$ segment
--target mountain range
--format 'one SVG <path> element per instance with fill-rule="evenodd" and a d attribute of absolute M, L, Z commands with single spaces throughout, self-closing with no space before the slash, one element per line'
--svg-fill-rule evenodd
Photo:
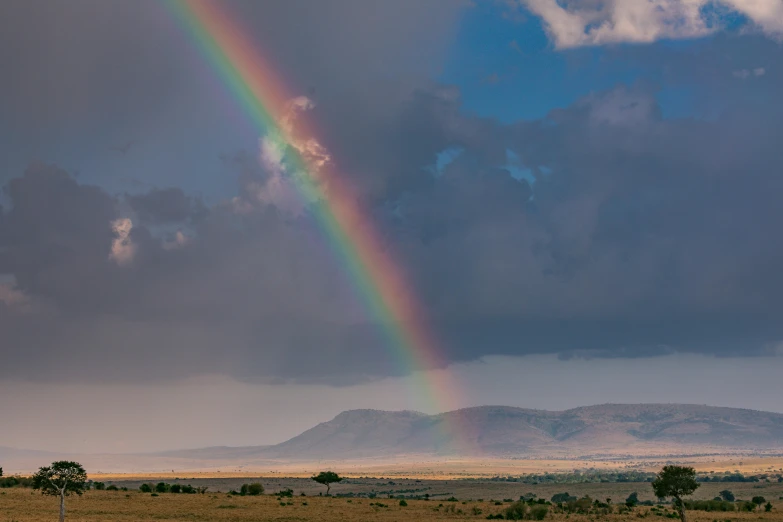
<path fill-rule="evenodd" d="M 744 409 L 680 404 L 607 404 L 560 411 L 549 411 L 500 406 L 481 406 L 432 415 L 410 411 L 350 410 L 277 445 L 238 447 L 213 447 L 162 452 L 152 454 L 87 456 L 82 459 L 103 463 L 103 469 L 128 468 L 128 462 L 133 469 L 248 467 L 295 461 L 338 460 L 415 457 L 421 459 L 435 459 L 453 456 L 534 459 L 547 457 L 567 459 L 738 453 L 783 451 L 783 414 Z M 35 458 L 50 458 L 53 454 L 0 447 L 0 463 L 5 462 L 8 469 L 27 469 L 19 467 Z"/>

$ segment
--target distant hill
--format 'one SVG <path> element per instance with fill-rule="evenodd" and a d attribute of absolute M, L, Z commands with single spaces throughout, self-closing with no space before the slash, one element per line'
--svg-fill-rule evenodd
<path fill-rule="evenodd" d="M 139 455 L 56 455 L 79 460 L 92 470 L 143 471 L 182 469 L 273 469 L 288 462 L 343 461 L 371 458 L 433 460 L 454 455 L 511 458 L 561 458 L 570 459 L 744 453 L 759 451 L 783 453 L 783 414 L 741 409 L 692 405 L 662 404 L 608 404 L 560 411 L 548 411 L 499 406 L 474 407 L 433 415 L 406 411 L 352 410 L 343 413 L 275 446 L 214 447 Z M 56 454 L 0 447 L 0 465 L 5 464 L 7 470 L 31 470 L 52 461 Z"/>
<path fill-rule="evenodd" d="M 392 412 L 373 410 L 357 410 L 347 411 L 283 443 L 246 453 L 259 457 L 291 459 L 352 458 L 414 454 L 426 455 L 477 454 L 513 457 L 567 456 L 575 457 L 597 454 L 644 454 L 653 451 L 659 454 L 665 449 L 673 452 L 716 451 L 783 448 L 783 414 L 741 409 L 694 405 L 652 404 L 629 405 L 607 404 L 556 412 L 497 406 L 485 406 L 458 410 L 437 415 L 427 415 L 416 412 Z"/>

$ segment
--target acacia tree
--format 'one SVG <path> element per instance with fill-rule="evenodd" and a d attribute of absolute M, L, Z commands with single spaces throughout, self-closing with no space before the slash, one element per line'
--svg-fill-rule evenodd
<path fill-rule="evenodd" d="M 322 472 L 315 476 L 311 477 L 314 481 L 327 486 L 327 495 L 329 495 L 330 489 L 330 484 L 339 482 L 343 480 L 343 478 L 339 477 L 337 473 L 330 471 L 325 471 L 327 472 Z"/>
<path fill-rule="evenodd" d="M 681 521 L 686 522 L 685 507 L 682 497 L 693 493 L 700 485 L 695 478 L 695 472 L 694 468 L 671 465 L 663 467 L 652 484 L 655 495 L 659 498 L 672 497 L 674 500 L 674 505 L 679 514 Z"/>
<path fill-rule="evenodd" d="M 55 461 L 51 466 L 45 467 L 41 467 L 33 476 L 33 489 L 40 490 L 45 495 L 60 496 L 60 513 L 59 522 L 65 522 L 65 497 L 72 494 L 80 495 L 85 491 L 87 478 L 86 471 L 79 463 L 71 461 Z"/>

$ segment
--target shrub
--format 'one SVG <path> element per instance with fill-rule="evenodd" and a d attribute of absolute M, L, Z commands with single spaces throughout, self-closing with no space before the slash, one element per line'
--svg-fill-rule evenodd
<path fill-rule="evenodd" d="M 544 519 L 548 512 L 548 506 L 539 504 L 531 507 L 530 510 L 530 519 L 539 521 Z"/>
<path fill-rule="evenodd" d="M 770 502 L 767 502 L 764 507 L 765 508 L 765 512 L 771 512 L 773 506 L 772 505 Z"/>
<path fill-rule="evenodd" d="M 181 485 L 181 492 L 185 494 L 194 494 L 198 491 L 193 486 L 189 485 Z"/>
<path fill-rule="evenodd" d="M 255 482 L 257 483 L 252 483 L 247 486 L 246 494 L 254 496 L 260 495 L 265 491 L 261 483 Z M 286 496 L 292 496 L 292 493 Z M 292 490 L 287 490 L 290 491 Z"/>
<path fill-rule="evenodd" d="M 719 492 L 721 499 L 725 501 L 732 502 L 736 499 L 734 495 L 731 491 L 726 489 Z"/>
<path fill-rule="evenodd" d="M 564 502 L 567 502 L 571 500 L 576 500 L 576 497 L 571 496 L 569 493 L 565 492 L 556 494 L 551 497 L 551 502 L 555 504 L 560 504 Z M 523 500 L 522 498 L 519 500 Z"/>
<path fill-rule="evenodd" d="M 685 507 L 688 509 L 711 512 L 716 511 L 726 512 L 731 511 L 735 511 L 736 507 L 734 503 L 723 500 L 719 498 L 712 500 L 705 500 L 685 501 Z"/>
<path fill-rule="evenodd" d="M 766 499 L 762 496 L 754 496 L 751 501 L 759 507 L 766 502 Z"/>
<path fill-rule="evenodd" d="M 119 491 L 119 488 L 115 485 L 112 484 L 107 487 L 106 488 L 107 491 Z"/>
<path fill-rule="evenodd" d="M 277 493 L 277 496 L 281 497 L 285 497 L 292 498 L 293 496 L 293 490 L 289 488 L 286 489 L 281 491 Z M 262 487 L 262 491 L 263 493 L 263 489 Z"/>
<path fill-rule="evenodd" d="M 94 482 L 93 484 L 93 488 L 96 490 L 105 490 L 106 488 L 105 483 L 101 482 Z"/>
<path fill-rule="evenodd" d="M 156 493 L 166 493 L 169 489 L 169 485 L 163 482 L 160 482 L 154 486 L 156 487 L 154 488 Z"/>
<path fill-rule="evenodd" d="M 150 484 L 144 483 L 142 484 L 141 484 L 139 488 L 140 492 L 145 493 L 150 493 L 152 492 L 152 488 Z"/>
<path fill-rule="evenodd" d="M 521 501 L 517 501 L 508 507 L 504 510 L 505 520 L 522 520 L 527 518 L 530 508 L 526 503 Z"/>
<path fill-rule="evenodd" d="M 635 506 L 639 503 L 638 494 L 637 492 L 633 492 L 626 498 L 625 502 L 626 506 L 630 507 L 634 507 Z"/>
<path fill-rule="evenodd" d="M 408 505 L 408 503 L 403 499 L 399 501 L 399 505 L 402 507 L 407 507 Z"/>
<path fill-rule="evenodd" d="M 172 484 L 170 487 L 170 492 L 176 494 L 181 493 L 181 490 L 182 488 L 180 484 Z"/>
<path fill-rule="evenodd" d="M 28 477 L 22 477 L 14 475 L 16 476 L 11 476 L 0 478 L 0 488 L 6 489 L 4 488 L 23 487 L 32 487 L 32 479 Z"/>

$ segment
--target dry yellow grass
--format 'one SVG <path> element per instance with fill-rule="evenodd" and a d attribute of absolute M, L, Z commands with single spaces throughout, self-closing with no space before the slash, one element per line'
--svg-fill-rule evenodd
<path fill-rule="evenodd" d="M 407 520 L 430 521 L 459 520 L 484 520 L 488 514 L 500 513 L 508 504 L 498 505 L 489 501 L 473 501 L 461 502 L 408 500 L 408 506 L 401 507 L 398 500 L 386 499 L 353 499 L 318 497 L 297 497 L 286 499 L 283 506 L 274 496 L 248 497 L 230 497 L 224 493 L 200 495 L 165 494 L 155 497 L 137 492 L 89 491 L 82 497 L 68 498 L 68 522 L 209 521 L 303 521 L 308 520 L 329 521 L 394 521 Z M 26 489 L 11 489 L 0 492 L 0 522 L 29 522 L 50 521 L 56 519 L 58 506 L 56 498 L 44 496 Z M 695 522 L 730 521 L 783 521 L 783 501 L 772 501 L 776 508 L 770 513 L 721 513 L 689 512 L 689 520 Z M 573 494 L 582 494 L 578 489 L 584 489 L 599 498 L 601 493 L 616 493 L 612 484 L 591 484 L 568 488 Z M 648 513 L 647 508 L 639 508 L 629 515 L 610 515 L 600 519 L 609 521 L 639 520 L 639 514 Z M 568 522 L 593 522 L 596 516 L 569 515 Z M 748 484 L 745 498 L 752 491 L 769 496 L 775 487 L 752 490 Z M 564 489 L 562 485 L 539 489 L 539 496 Z M 566 515 L 549 513 L 547 520 L 566 520 Z M 623 484 L 622 489 L 647 486 L 643 484 Z M 654 516 L 647 516 L 648 521 L 670 520 Z M 738 484 L 730 484 L 731 489 L 738 493 Z M 523 486 L 520 490 L 536 489 Z"/>
<path fill-rule="evenodd" d="M 346 477 L 376 476 L 436 480 L 459 478 L 476 478 L 550 472 L 568 472 L 578 469 L 592 468 L 598 470 L 633 469 L 647 471 L 657 471 L 665 464 L 671 461 L 693 466 L 699 471 L 731 471 L 738 470 L 743 473 L 760 473 L 772 470 L 783 470 L 783 457 L 710 456 L 679 459 L 660 457 L 639 458 L 624 460 L 593 460 L 547 459 L 518 460 L 494 458 L 466 459 L 455 458 L 438 460 L 394 459 L 366 459 L 347 461 L 323 461 L 315 463 L 280 462 L 271 467 L 241 470 L 179 470 L 163 473 L 89 473 L 92 480 L 164 480 L 182 477 L 200 479 L 246 477 L 292 477 L 307 478 L 324 469 L 333 469 Z"/>

